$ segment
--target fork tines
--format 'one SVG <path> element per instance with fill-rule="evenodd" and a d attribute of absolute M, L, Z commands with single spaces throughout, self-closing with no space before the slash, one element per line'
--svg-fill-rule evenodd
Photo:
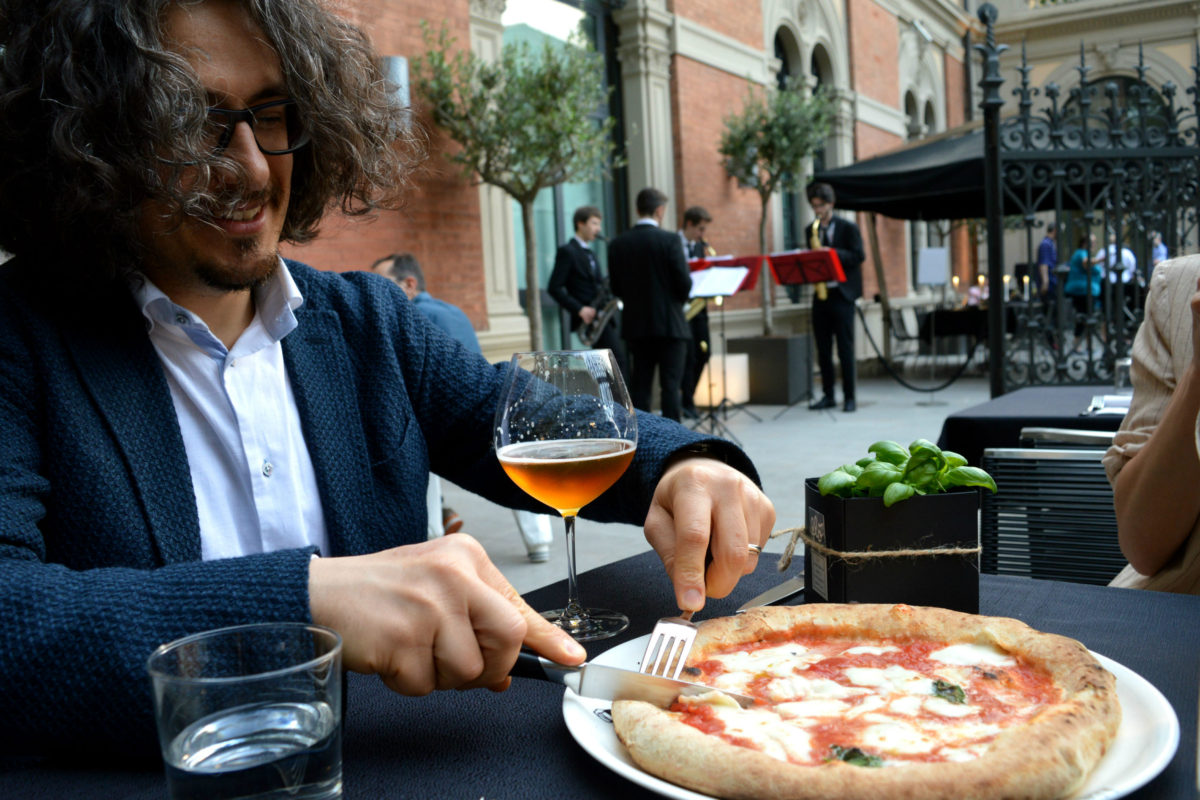
<path fill-rule="evenodd" d="M 640 664 L 640 672 L 675 679 L 681 675 L 697 632 L 697 626 L 690 621 L 691 612 L 685 612 L 682 616 L 659 619 L 652 632 Z"/>

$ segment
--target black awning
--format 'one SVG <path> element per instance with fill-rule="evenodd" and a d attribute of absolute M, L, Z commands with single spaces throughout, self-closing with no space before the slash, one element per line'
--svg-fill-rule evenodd
<path fill-rule="evenodd" d="M 845 210 L 872 211 L 892 218 L 918 220 L 982 218 L 986 216 L 984 184 L 983 125 L 977 121 L 944 132 L 885 154 L 844 167 L 815 174 L 814 181 L 829 183 L 835 190 L 837 207 Z"/>

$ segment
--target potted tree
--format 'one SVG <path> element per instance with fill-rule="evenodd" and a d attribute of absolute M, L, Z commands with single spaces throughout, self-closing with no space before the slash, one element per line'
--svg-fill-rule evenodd
<path fill-rule="evenodd" d="M 982 489 L 996 491 L 995 482 L 984 470 L 967 465 L 965 458 L 920 438 L 906 448 L 891 440 L 872 443 L 865 458 L 806 482 L 806 582 L 810 598 L 832 602 L 881 602 L 939 606 L 972 613 L 978 612 L 979 512 Z"/>
<path fill-rule="evenodd" d="M 530 322 L 531 349 L 540 350 L 543 346 L 534 203 L 541 190 L 566 182 L 595 180 L 607 174 L 615 148 L 611 136 L 615 122 L 607 112 L 608 93 L 603 84 L 603 61 L 583 35 L 573 35 L 565 45 L 555 46 L 546 41 L 537 52 L 526 43 L 505 44 L 497 61 L 488 61 L 464 49 L 451 56 L 453 41 L 444 25 L 436 38 L 423 22 L 427 51 L 416 63 L 416 88 L 429 104 L 433 121 L 461 147 L 446 156 L 479 181 L 502 189 L 520 205 L 525 246 L 526 313 Z"/>
<path fill-rule="evenodd" d="M 725 171 L 740 187 L 753 190 L 760 200 L 759 253 L 765 255 L 759 267 L 763 332 L 762 338 L 731 340 L 730 351 L 748 353 L 750 362 L 752 402 L 790 405 L 806 394 L 811 373 L 806 340 L 799 336 L 776 336 L 772 312 L 774 284 L 767 260 L 766 222 L 771 198 L 779 192 L 799 192 L 806 186 L 808 159 L 826 140 L 834 112 L 834 103 L 821 91 L 809 94 L 803 86 L 789 81 L 784 88 L 771 88 L 748 96 L 742 110 L 725 118 L 719 148 Z"/>

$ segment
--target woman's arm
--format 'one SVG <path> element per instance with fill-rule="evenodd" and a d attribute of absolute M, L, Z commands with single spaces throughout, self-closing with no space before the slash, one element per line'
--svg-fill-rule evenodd
<path fill-rule="evenodd" d="M 1122 551 L 1133 567 L 1141 574 L 1154 575 L 1177 552 L 1193 529 L 1200 514 L 1200 466 L 1196 440 L 1196 423 L 1200 408 L 1200 363 L 1197 359 L 1197 341 L 1200 337 L 1200 290 L 1190 297 L 1193 348 L 1192 358 L 1181 375 L 1154 433 L 1118 474 L 1114 484 L 1114 502 Z"/>

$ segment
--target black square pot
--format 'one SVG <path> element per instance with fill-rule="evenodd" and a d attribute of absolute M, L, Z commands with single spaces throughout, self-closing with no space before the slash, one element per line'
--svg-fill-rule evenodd
<path fill-rule="evenodd" d="M 978 549 L 980 492 L 977 488 L 964 488 L 940 494 L 913 496 L 886 509 L 881 498 L 844 498 L 820 495 L 815 477 L 805 480 L 807 535 L 835 552 L 850 553 L 947 548 Z M 978 613 L 979 573 L 978 554 L 901 556 L 851 560 L 821 553 L 806 545 L 806 596 L 810 602 L 905 603 L 911 605 L 935 606 L 971 613 Z"/>

